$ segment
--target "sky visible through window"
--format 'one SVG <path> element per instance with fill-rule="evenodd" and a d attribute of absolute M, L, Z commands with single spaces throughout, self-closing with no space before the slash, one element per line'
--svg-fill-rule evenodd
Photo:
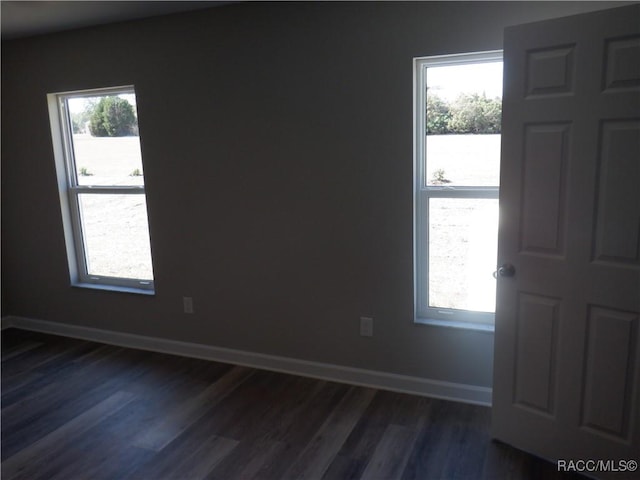
<path fill-rule="evenodd" d="M 489 98 L 502 97 L 502 85 L 503 63 L 499 62 L 476 63 L 464 65 L 444 66 L 430 66 L 427 71 L 427 84 L 432 92 L 438 96 L 452 102 L 462 92 L 484 94 Z M 474 79 L 471 83 L 469 79 Z"/>
<path fill-rule="evenodd" d="M 82 113 L 90 103 L 90 101 L 94 101 L 98 99 L 103 96 L 109 96 L 107 95 L 99 95 L 101 96 L 83 97 L 79 97 L 69 98 L 68 103 L 70 112 L 76 114 Z M 118 94 L 117 97 L 127 100 L 134 108 L 134 113 L 136 110 L 136 98 L 134 94 Z"/>

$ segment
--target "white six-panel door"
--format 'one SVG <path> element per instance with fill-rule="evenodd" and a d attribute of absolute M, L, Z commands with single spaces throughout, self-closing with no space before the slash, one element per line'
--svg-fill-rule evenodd
<path fill-rule="evenodd" d="M 505 32 L 503 118 L 500 207 L 499 264 L 513 264 L 515 275 L 505 268 L 498 282 L 494 364 L 493 437 L 548 459 L 640 459 L 640 29 L 640 4 L 615 9 L 509 28 Z"/>

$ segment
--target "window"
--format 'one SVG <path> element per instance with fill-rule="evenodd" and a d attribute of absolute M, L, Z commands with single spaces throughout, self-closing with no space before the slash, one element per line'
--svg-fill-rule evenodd
<path fill-rule="evenodd" d="M 502 52 L 486 52 L 481 53 L 419 58 L 414 61 L 415 83 L 415 192 L 415 317 L 417 322 L 445 321 L 490 324 L 494 322 L 496 282 L 492 274 L 496 270 L 497 250 L 502 77 Z"/>
<path fill-rule="evenodd" d="M 153 293 L 154 286 L 144 180 L 134 87 L 104 89 L 48 95 L 51 125 L 72 285 L 149 293 Z"/>

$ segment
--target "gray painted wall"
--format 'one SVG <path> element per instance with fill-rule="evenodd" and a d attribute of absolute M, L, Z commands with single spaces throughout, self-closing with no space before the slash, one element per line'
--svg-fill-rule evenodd
<path fill-rule="evenodd" d="M 491 386 L 493 334 L 412 324 L 413 259 L 412 254 L 412 57 L 500 49 L 505 26 L 613 6 L 609 3 L 574 2 L 358 3 L 270 3 L 239 4 L 201 11 L 6 42 L 2 46 L 2 313 L 73 324 L 483 386 Z M 134 83 L 137 92 L 157 292 L 154 297 L 70 288 L 46 101 L 47 93 Z M 375 316 L 375 337 L 363 338 L 357 334 L 360 314 Z M 181 296 L 193 296 L 196 314 L 183 315 Z"/>

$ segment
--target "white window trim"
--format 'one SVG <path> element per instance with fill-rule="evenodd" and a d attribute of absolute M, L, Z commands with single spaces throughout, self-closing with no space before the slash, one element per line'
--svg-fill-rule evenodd
<path fill-rule="evenodd" d="M 500 50 L 493 51 L 414 58 L 413 70 L 414 92 L 414 299 L 414 323 L 492 331 L 496 314 L 490 313 L 428 307 L 428 303 L 429 227 L 428 214 L 429 198 L 460 198 L 497 199 L 499 195 L 499 187 L 468 187 L 430 186 L 426 185 L 426 147 L 425 143 L 426 119 L 424 108 L 426 104 L 426 71 L 428 67 L 502 61 L 504 53 Z"/>
<path fill-rule="evenodd" d="M 135 94 L 134 86 L 122 86 L 96 89 L 55 93 L 47 95 L 57 179 L 60 196 L 61 209 L 70 276 L 70 281 L 72 286 L 151 295 L 155 293 L 154 281 L 150 280 L 92 275 L 88 273 L 82 231 L 78 197 L 82 193 L 101 194 L 122 194 L 145 195 L 145 186 L 83 186 L 77 184 L 74 153 L 72 145 L 72 133 L 69 115 L 67 111 L 66 98 L 93 97 L 103 95 Z"/>

